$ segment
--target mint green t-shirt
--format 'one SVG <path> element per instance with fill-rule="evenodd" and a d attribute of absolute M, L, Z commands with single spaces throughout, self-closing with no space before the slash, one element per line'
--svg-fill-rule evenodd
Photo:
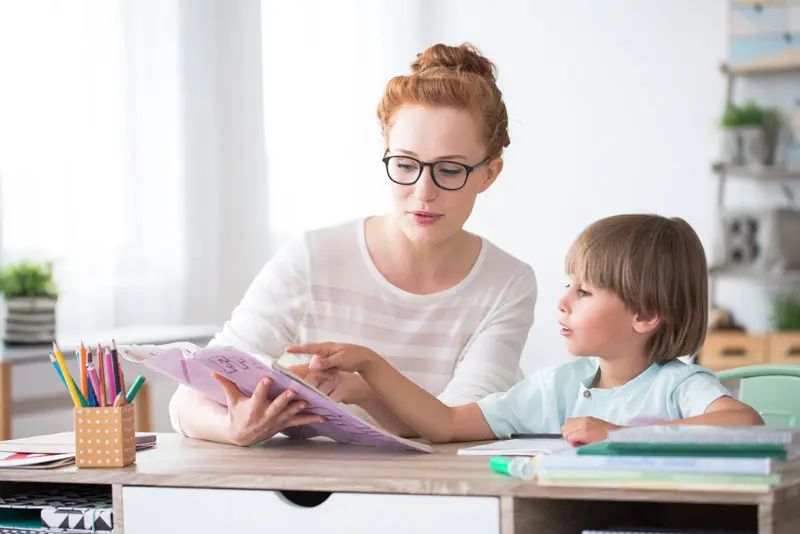
<path fill-rule="evenodd" d="M 559 433 L 566 419 L 578 417 L 593 417 L 621 426 L 645 425 L 701 415 L 714 400 L 730 394 L 711 370 L 701 366 L 685 364 L 678 359 L 663 365 L 653 364 L 631 381 L 619 387 L 608 389 L 591 388 L 599 366 L 599 359 L 587 357 L 530 375 L 507 391 L 493 394 L 477 402 L 495 435 L 500 439 L 512 433 Z"/>

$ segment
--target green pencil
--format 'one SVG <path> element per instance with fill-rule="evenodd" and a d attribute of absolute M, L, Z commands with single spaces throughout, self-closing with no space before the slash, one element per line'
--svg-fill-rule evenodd
<path fill-rule="evenodd" d="M 139 375 L 130 389 L 127 393 L 126 398 L 126 403 L 128 404 L 132 403 L 138 391 L 141 387 L 145 381 L 145 379 L 143 376 Z"/>

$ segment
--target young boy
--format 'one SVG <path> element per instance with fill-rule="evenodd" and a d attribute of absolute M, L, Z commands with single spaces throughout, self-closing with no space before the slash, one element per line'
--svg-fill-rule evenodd
<path fill-rule="evenodd" d="M 512 433 L 561 433 L 574 446 L 604 439 L 608 431 L 619 427 L 655 424 L 687 424 L 733 426 L 760 425 L 764 422 L 752 408 L 732 398 L 713 373 L 704 367 L 684 364 L 678 357 L 695 353 L 704 342 L 708 315 L 707 266 L 703 247 L 696 233 L 685 221 L 644 214 L 631 214 L 603 218 L 585 229 L 568 250 L 565 269 L 571 280 L 558 304 L 560 329 L 570 353 L 581 358 L 552 369 L 534 373 L 506 392 L 491 395 L 476 403 L 449 407 L 406 378 L 373 351 L 361 346 L 333 343 L 320 343 L 290 347 L 287 352 L 312 354 L 311 371 L 341 370 L 360 373 L 389 410 L 421 436 L 435 442 L 483 440 L 505 437 Z M 384 414 L 373 413 L 379 421 Z"/>

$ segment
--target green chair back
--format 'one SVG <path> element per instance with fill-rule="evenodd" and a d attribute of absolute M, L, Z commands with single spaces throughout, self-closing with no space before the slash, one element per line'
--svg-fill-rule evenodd
<path fill-rule="evenodd" d="M 721 371 L 716 374 L 722 382 L 739 380 L 738 395 L 738 400 L 754 408 L 761 415 L 767 427 L 795 427 L 800 428 L 800 365 L 784 365 L 766 364 L 747 366 Z"/>

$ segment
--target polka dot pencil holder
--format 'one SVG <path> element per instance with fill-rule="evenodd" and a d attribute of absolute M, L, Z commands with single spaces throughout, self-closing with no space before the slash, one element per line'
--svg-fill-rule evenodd
<path fill-rule="evenodd" d="M 134 404 L 125 404 L 119 407 L 112 407 L 74 408 L 74 417 L 76 457 L 76 465 L 80 468 L 91 468 L 124 467 L 135 463 L 136 456 Z"/>

